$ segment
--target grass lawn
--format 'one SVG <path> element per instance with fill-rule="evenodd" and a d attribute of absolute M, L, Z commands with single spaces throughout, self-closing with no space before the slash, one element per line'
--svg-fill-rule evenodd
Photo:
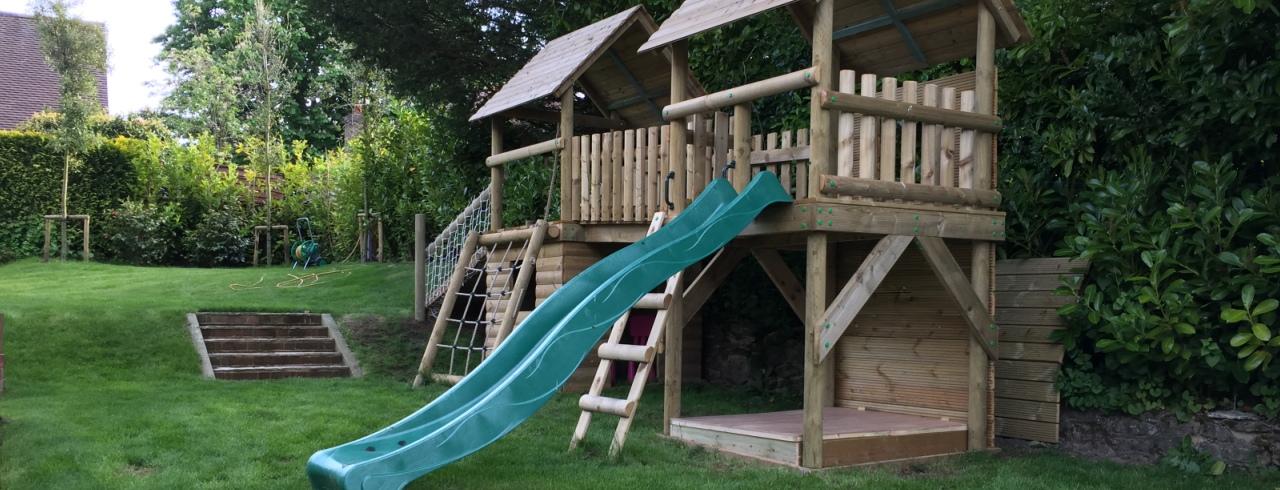
<path fill-rule="evenodd" d="M 75 263 L 59 264 L 26 260 L 0 267 L 0 313 L 5 314 L 6 392 L 0 402 L 0 489 L 307 489 L 304 464 L 312 452 L 358 438 L 402 418 L 438 395 L 443 388 L 410 389 L 403 366 L 415 366 L 416 347 L 390 334 L 378 345 L 354 345 L 371 375 L 363 379 L 226 382 L 204 380 L 184 322 L 190 311 L 314 311 L 341 315 L 367 313 L 385 316 L 395 325 L 411 311 L 412 271 L 409 265 L 334 265 L 316 271 L 344 269 L 351 273 L 324 276 L 325 283 L 305 288 L 276 288 L 275 283 L 289 279 L 287 268 L 222 270 L 142 268 Z M 749 464 L 658 438 L 660 391 L 650 390 L 622 457 L 615 460 L 605 456 L 614 422 L 599 416 L 584 451 L 570 453 L 565 450 L 578 416 L 575 396 L 558 396 L 526 423 L 494 445 L 410 484 L 411 489 L 442 488 L 898 488 L 906 489 L 1023 488 L 1276 488 L 1280 482 L 1235 473 L 1216 480 L 1157 467 L 1138 467 L 1082 461 L 1051 451 L 1012 455 L 976 455 L 900 470 L 838 470 L 809 474 Z M 694 384 L 686 387 L 685 407 L 688 415 L 772 410 L 788 402 Z M 236 291 L 228 285 L 256 283 L 263 288 Z"/>

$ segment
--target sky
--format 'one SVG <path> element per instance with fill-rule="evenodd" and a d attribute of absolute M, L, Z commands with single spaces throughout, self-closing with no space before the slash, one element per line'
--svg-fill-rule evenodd
<path fill-rule="evenodd" d="M 107 24 L 108 59 L 108 108 L 112 114 L 123 115 L 143 109 L 158 107 L 161 95 L 153 93 L 160 89 L 155 85 L 165 79 L 165 73 L 154 61 L 160 50 L 160 45 L 150 42 L 176 20 L 172 0 L 84 0 L 71 12 L 83 20 Z M 30 15 L 29 0 L 0 0 L 0 11 Z"/>

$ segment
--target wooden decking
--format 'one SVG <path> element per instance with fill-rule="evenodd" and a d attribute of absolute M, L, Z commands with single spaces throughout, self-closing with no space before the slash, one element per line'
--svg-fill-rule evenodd
<path fill-rule="evenodd" d="M 846 466 L 866 463 L 935 456 L 966 451 L 967 429 L 965 421 L 950 420 L 835 407 L 823 409 L 823 467 Z M 672 419 L 671 436 L 680 441 L 705 446 L 727 453 L 792 466 L 800 466 L 803 410 L 770 413 L 679 418 Z"/>

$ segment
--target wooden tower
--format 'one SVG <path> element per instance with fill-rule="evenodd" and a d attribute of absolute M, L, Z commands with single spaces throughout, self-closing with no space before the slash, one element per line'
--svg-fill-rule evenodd
<path fill-rule="evenodd" d="M 562 219 L 551 224 L 535 275 L 538 301 L 600 257 L 644 237 L 650 216 L 660 210 L 677 216 L 714 178 L 724 175 L 741 191 L 755 172 L 773 170 L 796 201 L 770 209 L 700 270 L 689 270 L 672 301 L 673 314 L 665 332 L 664 431 L 676 439 L 789 465 L 818 468 L 933 456 L 992 447 L 995 362 L 1001 350 L 994 306 L 992 242 L 1002 241 L 1006 229 L 995 184 L 994 137 L 1003 126 L 995 113 L 995 49 L 1027 41 L 1030 35 L 1010 0 L 688 0 L 659 27 L 639 6 L 552 41 L 472 118 L 493 120 L 493 229 L 501 230 L 503 166 L 537 154 L 559 151 Z M 806 325 L 804 410 L 752 415 L 680 417 L 680 386 L 695 363 L 685 363 L 698 310 L 737 262 L 754 256 Z M 786 8 L 813 46 L 812 66 L 789 74 L 707 94 L 689 72 L 688 37 L 775 8 Z M 811 92 L 810 127 L 769 135 L 750 134 L 751 101 L 799 89 Z M 507 152 L 501 146 L 501 121 L 510 117 L 559 122 L 560 138 Z M 897 81 L 899 73 L 969 57 L 976 58 L 976 71 L 927 82 Z M 806 256 L 806 274 L 797 278 L 782 262 L 778 250 L 801 250 Z M 585 94 L 604 116 L 573 115 L 574 93 Z M 547 97 L 560 100 L 560 113 L 526 107 Z M 606 131 L 575 135 L 576 127 Z"/>

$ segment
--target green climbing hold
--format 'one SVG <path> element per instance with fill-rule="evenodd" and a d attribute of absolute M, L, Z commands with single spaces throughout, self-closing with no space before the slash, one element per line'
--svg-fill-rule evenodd
<path fill-rule="evenodd" d="M 829 182 L 829 185 L 833 187 L 836 186 L 836 182 L 833 180 Z"/>
<path fill-rule="evenodd" d="M 920 228 L 919 227 L 915 227 L 914 230 L 916 233 L 920 232 Z"/>
<path fill-rule="evenodd" d="M 1001 237 L 1005 236 L 1005 232 L 1000 232 L 1000 236 L 1003 236 Z"/>
<path fill-rule="evenodd" d="M 830 329 L 830 325 L 828 322 L 825 326 L 826 329 Z"/>
<path fill-rule="evenodd" d="M 996 342 L 995 341 L 991 341 L 990 340 L 989 345 L 994 347 L 996 344 Z"/>
<path fill-rule="evenodd" d="M 834 226 L 834 222 L 830 220 L 828 222 L 828 226 Z"/>
<path fill-rule="evenodd" d="M 996 327 L 996 325 L 994 324 L 990 324 L 990 329 L 995 329 Z"/>
<path fill-rule="evenodd" d="M 826 343 L 824 343 L 824 347 L 829 348 L 830 348 L 830 343 L 828 342 Z"/>
<path fill-rule="evenodd" d="M 1000 199 L 1000 195 L 997 195 L 993 197 L 995 201 L 999 201 Z"/>
<path fill-rule="evenodd" d="M 836 97 L 834 96 L 831 97 L 831 102 L 835 102 L 836 101 Z"/>
<path fill-rule="evenodd" d="M 997 232 L 993 232 L 993 236 L 997 236 Z"/>
<path fill-rule="evenodd" d="M 994 222 L 991 224 L 996 225 L 999 223 L 997 221 L 992 221 Z"/>
<path fill-rule="evenodd" d="M 806 223 L 801 223 L 800 226 L 801 228 L 805 228 L 807 227 Z"/>
<path fill-rule="evenodd" d="M 732 98 L 733 96 L 733 94 L 732 93 L 728 93 L 727 96 L 727 98 Z"/>
<path fill-rule="evenodd" d="M 802 212 L 807 211 L 807 206 L 802 206 Z"/>
<path fill-rule="evenodd" d="M 914 219 L 918 221 L 920 219 L 919 215 L 915 215 L 914 218 Z"/>
<path fill-rule="evenodd" d="M 806 72 L 805 74 L 805 78 L 811 78 L 811 72 Z"/>

